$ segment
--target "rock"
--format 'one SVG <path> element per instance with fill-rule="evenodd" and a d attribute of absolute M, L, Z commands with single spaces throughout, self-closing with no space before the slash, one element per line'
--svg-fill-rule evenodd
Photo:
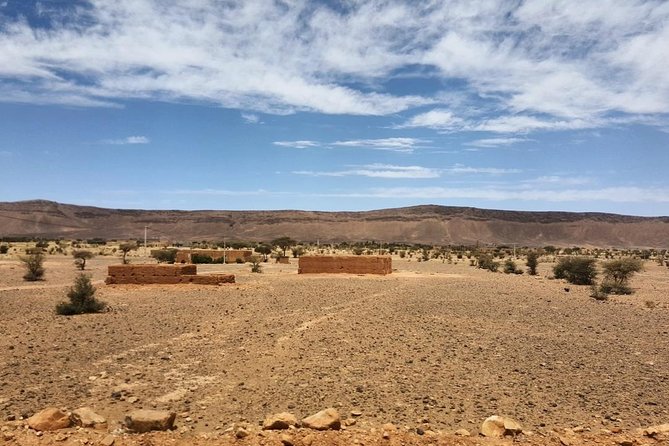
<path fill-rule="evenodd" d="M 100 443 L 101 446 L 113 446 L 115 442 L 115 437 L 112 435 L 108 435 L 102 439 Z"/>
<path fill-rule="evenodd" d="M 71 426 L 71 421 L 69 415 L 57 408 L 47 408 L 28 418 L 28 426 L 33 429 L 39 431 L 49 431 L 67 428 Z"/>
<path fill-rule="evenodd" d="M 515 421 L 509 418 L 498 416 L 491 416 L 484 421 L 481 427 L 481 434 L 487 437 L 501 438 L 506 435 L 515 435 L 522 432 L 522 427 Z"/>
<path fill-rule="evenodd" d="M 264 421 L 262 429 L 267 430 L 279 430 L 288 429 L 292 426 L 297 425 L 297 418 L 292 413 L 285 412 L 267 416 Z"/>
<path fill-rule="evenodd" d="M 163 431 L 172 429 L 174 421 L 176 417 L 176 413 L 174 412 L 154 410 L 136 410 L 125 416 L 125 424 L 129 430 L 140 433 L 156 430 Z"/>
<path fill-rule="evenodd" d="M 105 418 L 94 412 L 91 408 L 87 407 L 83 407 L 77 409 L 73 411 L 70 417 L 73 424 L 79 426 L 87 428 L 102 429 L 107 429 L 107 422 Z"/>
<path fill-rule="evenodd" d="M 239 439 L 241 439 L 246 437 L 250 434 L 249 433 L 245 428 L 241 427 L 239 427 L 235 432 L 235 436 Z"/>
<path fill-rule="evenodd" d="M 354 425 L 357 423 L 356 419 L 352 418 L 348 418 L 343 421 L 344 426 L 345 426 L 349 427 Z"/>
<path fill-rule="evenodd" d="M 280 440 L 283 446 L 294 446 L 294 442 L 291 436 L 290 436 L 286 434 L 282 434 L 280 437 Z"/>
<path fill-rule="evenodd" d="M 425 434 L 425 432 L 422 428 L 418 427 L 417 429 L 416 427 L 416 433 L 421 436 Z"/>
<path fill-rule="evenodd" d="M 457 436 L 462 436 L 467 437 L 471 436 L 470 432 L 467 430 L 463 428 L 455 431 L 454 434 Z"/>
<path fill-rule="evenodd" d="M 338 430 L 341 426 L 341 419 L 339 414 L 335 408 L 329 408 L 303 419 L 302 422 L 303 427 L 304 427 L 316 430 L 326 430 L 331 429 Z"/>
<path fill-rule="evenodd" d="M 669 423 L 666 424 L 651 426 L 645 429 L 643 429 L 643 435 L 650 437 L 654 437 L 659 434 L 669 433 Z"/>
<path fill-rule="evenodd" d="M 354 417 L 358 417 L 362 416 L 362 412 L 360 411 L 351 411 L 351 416 Z"/>

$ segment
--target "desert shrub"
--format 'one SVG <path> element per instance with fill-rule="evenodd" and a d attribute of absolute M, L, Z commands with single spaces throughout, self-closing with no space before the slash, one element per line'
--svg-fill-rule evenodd
<path fill-rule="evenodd" d="M 69 302 L 62 302 L 56 305 L 56 312 L 60 315 L 72 315 L 88 313 L 97 313 L 103 311 L 106 307 L 106 303 L 98 300 L 95 296 L 96 289 L 92 284 L 89 277 L 82 273 L 77 276 L 73 285 L 68 292 L 67 295 Z"/>
<path fill-rule="evenodd" d="M 362 255 L 364 253 L 364 249 L 359 247 L 356 247 L 355 249 L 354 247 L 352 251 L 354 255 Z"/>
<path fill-rule="evenodd" d="M 49 244 L 49 242 L 45 240 L 41 240 L 37 242 L 35 246 L 38 248 L 42 248 L 43 249 L 48 248 Z"/>
<path fill-rule="evenodd" d="M 7 254 L 7 253 L 9 250 L 9 246 L 7 245 L 0 245 L 0 254 Z"/>
<path fill-rule="evenodd" d="M 596 262 L 594 258 L 571 256 L 569 257 L 564 257 L 559 259 L 553 270 L 555 278 L 561 279 L 565 279 L 569 282 L 576 285 L 591 285 L 595 279 L 597 275 L 595 264 Z"/>
<path fill-rule="evenodd" d="M 244 259 L 242 258 L 237 257 L 235 260 L 235 261 L 237 264 L 241 264 L 245 263 Z"/>
<path fill-rule="evenodd" d="M 213 263 L 213 260 L 211 256 L 201 254 L 193 253 L 191 256 L 191 262 L 194 264 L 209 264 Z"/>
<path fill-rule="evenodd" d="M 398 250 L 398 254 L 400 258 L 405 258 L 406 256 L 406 251 L 404 250 L 400 250 L 399 252 Z"/>
<path fill-rule="evenodd" d="M 82 272 L 85 268 L 86 260 L 93 258 L 94 254 L 90 251 L 86 250 L 75 250 L 72 254 L 75 260 L 75 264 Z"/>
<path fill-rule="evenodd" d="M 594 283 L 591 287 L 591 291 L 590 296 L 591 297 L 597 300 L 603 301 L 608 299 L 608 293 L 600 287 L 599 287 L 595 284 Z"/>
<path fill-rule="evenodd" d="M 26 272 L 22 278 L 27 281 L 37 281 L 42 280 L 45 272 L 43 265 L 44 259 L 44 254 L 40 251 L 34 251 L 30 254 L 19 259 L 23 262 Z"/>
<path fill-rule="evenodd" d="M 494 261 L 492 256 L 488 254 L 480 254 L 477 258 L 478 268 L 485 269 L 492 272 L 496 272 L 500 266 L 500 262 Z"/>
<path fill-rule="evenodd" d="M 294 258 L 297 258 L 302 255 L 306 252 L 305 248 L 301 246 L 297 246 L 293 248 L 292 247 L 291 251 Z"/>
<path fill-rule="evenodd" d="M 262 267 L 260 263 L 262 259 L 260 257 L 256 256 L 252 256 L 248 259 L 251 264 L 251 272 L 254 273 L 262 273 Z"/>
<path fill-rule="evenodd" d="M 538 259 L 538 254 L 534 251 L 530 251 L 527 255 L 527 259 L 526 263 L 528 270 L 528 274 L 531 275 L 536 275 L 537 273 Z"/>
<path fill-rule="evenodd" d="M 166 263 L 171 264 L 175 263 L 177 253 L 177 249 L 162 249 L 160 250 L 154 250 L 151 252 L 151 256 L 156 259 L 160 263 Z"/>
<path fill-rule="evenodd" d="M 129 262 L 127 259 L 127 255 L 130 251 L 135 250 L 138 248 L 138 244 L 135 242 L 129 242 L 127 243 L 123 243 L 119 245 L 119 250 L 121 250 L 122 254 L 122 263 L 124 264 L 128 264 Z"/>
<path fill-rule="evenodd" d="M 504 264 L 503 272 L 506 274 L 521 274 L 524 272 L 520 269 L 518 269 L 515 263 L 512 259 L 507 259 Z"/>
<path fill-rule="evenodd" d="M 632 290 L 629 286 L 629 281 L 634 274 L 643 270 L 643 261 L 631 258 L 622 258 L 624 259 L 611 260 L 603 263 L 604 278 L 600 287 L 601 290 L 610 294 L 625 295 L 632 294 Z"/>

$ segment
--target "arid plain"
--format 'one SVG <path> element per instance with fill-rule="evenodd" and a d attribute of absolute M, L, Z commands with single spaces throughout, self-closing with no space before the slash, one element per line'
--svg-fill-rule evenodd
<path fill-rule="evenodd" d="M 138 408 L 168 409 L 178 413 L 175 432 L 116 437 L 116 444 L 282 444 L 278 434 L 260 432 L 259 422 L 272 413 L 291 412 L 300 418 L 332 406 L 351 424 L 339 433 L 292 432 L 294 444 L 503 444 L 508 441 L 476 437 L 482 421 L 490 415 L 506 415 L 518 421 L 526 432 L 514 441 L 530 444 L 621 444 L 625 441 L 654 444 L 658 441 L 638 434 L 637 429 L 669 422 L 669 269 L 649 260 L 631 283 L 636 293 L 599 302 L 589 296 L 590 288 L 550 279 L 552 263 L 539 263 L 539 276 L 495 274 L 469 266 L 467 258 L 455 263 L 393 258 L 394 273 L 386 276 L 328 275 L 298 275 L 296 258 L 291 265 L 263 264 L 263 274 L 251 274 L 249 265 L 198 265 L 198 273 L 235 273 L 237 284 L 218 286 L 176 285 L 103 285 L 107 265 L 119 263 L 119 257 L 96 257 L 86 264 L 102 299 L 112 307 L 110 312 L 72 317 L 56 316 L 54 309 L 77 274 L 71 256 L 47 256 L 45 282 L 24 283 L 21 263 L 6 256 L 0 260 L 0 414 L 5 427 L 16 433 L 7 441 L 19 444 L 96 444 L 106 433 L 73 430 L 39 437 L 20 427 L 20 419 L 51 405 L 71 409 L 88 405 L 108 419 L 110 432 L 119 427 L 125 413 Z M 253 435 L 240 440 L 231 435 L 235 426 L 245 426 Z M 387 422 L 398 429 L 386 439 L 381 434 Z M 457 429 L 467 429 L 473 437 L 452 436 Z M 133 264 L 149 260 L 133 256 Z"/>

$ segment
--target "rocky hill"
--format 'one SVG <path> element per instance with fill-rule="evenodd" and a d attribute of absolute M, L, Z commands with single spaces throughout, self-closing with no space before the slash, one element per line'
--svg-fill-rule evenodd
<path fill-rule="evenodd" d="M 150 238 L 175 241 L 212 240 L 241 240 L 262 241 L 286 235 L 298 240 L 328 242 L 373 240 L 378 241 L 435 244 L 516 244 L 532 246 L 554 245 L 559 246 L 644 247 L 665 247 L 669 242 L 669 217 L 640 217 L 598 213 L 540 212 L 507 211 L 430 205 L 359 212 L 320 212 L 291 210 L 273 211 L 241 211 L 205 210 L 199 211 L 110 209 L 64 204 L 41 200 L 15 202 L 0 202 L 0 237 L 15 236 L 35 236 L 49 238 L 89 238 L 124 239 L 143 238 L 145 225 Z"/>

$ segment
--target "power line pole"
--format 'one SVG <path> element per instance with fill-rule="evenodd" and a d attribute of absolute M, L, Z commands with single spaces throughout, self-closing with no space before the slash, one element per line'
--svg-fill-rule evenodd
<path fill-rule="evenodd" d="M 145 257 L 147 254 L 147 232 L 148 226 L 145 226 L 144 229 L 144 249 Z"/>

